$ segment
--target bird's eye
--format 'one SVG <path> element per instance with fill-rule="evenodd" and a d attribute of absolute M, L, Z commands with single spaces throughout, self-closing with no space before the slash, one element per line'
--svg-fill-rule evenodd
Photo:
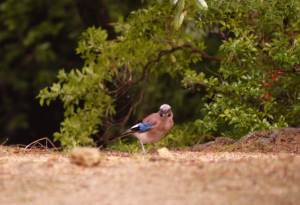
<path fill-rule="evenodd" d="M 163 115 L 163 112 L 159 112 L 160 117 L 164 116 Z"/>

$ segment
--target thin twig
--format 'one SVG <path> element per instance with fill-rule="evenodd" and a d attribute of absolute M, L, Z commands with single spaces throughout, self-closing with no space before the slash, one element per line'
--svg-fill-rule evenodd
<path fill-rule="evenodd" d="M 277 69 L 279 70 L 274 70 L 266 74 L 268 75 L 274 73 L 280 72 L 291 73 L 300 72 L 300 69 L 293 69 L 289 70 L 281 69 Z"/>
<path fill-rule="evenodd" d="M 221 31 L 221 35 L 224 37 L 227 42 L 228 42 L 228 40 L 225 34 Z"/>
<path fill-rule="evenodd" d="M 203 135 L 198 141 L 195 145 L 192 146 L 194 146 L 198 145 L 202 140 L 203 139 L 206 137 L 210 137 L 214 139 L 215 141 L 216 139 L 216 137 L 209 135 Z"/>
<path fill-rule="evenodd" d="M 277 69 L 278 67 L 278 66 L 271 56 L 268 58 L 270 58 L 273 64 Z"/>
<path fill-rule="evenodd" d="M 262 39 L 263 41 L 265 37 L 269 35 L 273 32 L 274 32 L 274 31 L 278 25 L 274 25 L 276 26 L 269 32 L 262 37 L 258 42 L 262 41 Z"/>
<path fill-rule="evenodd" d="M 25 150 L 32 145 L 38 143 L 40 144 L 39 141 L 44 140 L 46 140 L 46 142 L 49 141 L 52 146 L 53 146 L 55 150 L 57 150 L 56 146 L 46 137 L 39 139 L 29 144 L 24 148 Z"/>
<path fill-rule="evenodd" d="M 177 49 L 182 48 L 190 48 L 191 50 L 191 52 L 196 53 L 200 53 L 202 54 L 202 58 L 208 59 L 211 60 L 222 61 L 222 59 L 214 56 L 211 56 L 207 54 L 203 51 L 199 49 L 197 49 L 191 45 L 190 44 L 186 44 L 182 46 L 177 47 L 179 48 Z"/>
<path fill-rule="evenodd" d="M 139 101 L 132 106 L 129 111 L 122 124 L 124 126 L 127 122 L 133 109 L 139 104 L 142 102 L 143 96 L 146 86 L 147 81 L 148 79 L 148 75 L 150 70 L 149 70 L 146 75 L 144 83 L 144 86 L 141 92 L 140 98 Z"/>
<path fill-rule="evenodd" d="M 172 19 L 171 19 L 167 22 L 165 30 L 166 36 L 168 40 L 170 45 L 171 45 L 172 48 L 174 48 L 174 46 L 168 35 L 168 28 L 169 24 Z"/>
<path fill-rule="evenodd" d="M 207 68 L 205 64 L 204 63 L 205 68 L 212 73 L 220 77 L 220 78 L 222 82 L 223 84 L 224 82 L 221 76 L 218 74 L 214 72 Z"/>
<path fill-rule="evenodd" d="M 2 146 L 7 142 L 8 138 L 0 145 Z"/>

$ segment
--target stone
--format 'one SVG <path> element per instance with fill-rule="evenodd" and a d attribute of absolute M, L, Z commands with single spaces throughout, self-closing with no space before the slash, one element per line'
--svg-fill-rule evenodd
<path fill-rule="evenodd" d="M 100 163 L 100 154 L 97 148 L 87 147 L 77 147 L 72 150 L 70 159 L 72 163 L 83 166 L 92 166 L 96 165 Z"/>
<path fill-rule="evenodd" d="M 166 148 L 165 147 L 160 149 L 159 148 L 158 153 L 159 157 L 164 158 L 171 159 L 175 158 L 174 157 L 170 151 Z"/>

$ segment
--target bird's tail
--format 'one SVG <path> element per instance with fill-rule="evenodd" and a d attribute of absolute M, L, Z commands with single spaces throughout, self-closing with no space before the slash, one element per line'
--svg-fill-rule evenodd
<path fill-rule="evenodd" d="M 131 134 L 132 133 L 134 133 L 130 130 L 128 130 L 124 132 L 123 133 L 114 135 L 112 136 L 108 139 L 109 141 L 119 138 L 127 136 Z"/>

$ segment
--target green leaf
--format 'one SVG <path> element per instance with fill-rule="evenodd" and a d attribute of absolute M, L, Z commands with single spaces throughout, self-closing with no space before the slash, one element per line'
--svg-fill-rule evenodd
<path fill-rule="evenodd" d="M 219 23 L 225 26 L 225 22 L 222 20 L 220 20 Z"/>
<path fill-rule="evenodd" d="M 176 15 L 178 15 L 182 12 L 183 8 L 184 10 L 185 0 L 179 0 L 178 4 L 177 5 L 177 11 Z"/>
<path fill-rule="evenodd" d="M 41 98 L 40 101 L 39 101 L 41 106 L 43 106 L 44 102 L 45 99 L 43 98 Z"/>
<path fill-rule="evenodd" d="M 176 4 L 178 0 L 170 0 L 170 2 L 173 6 L 174 5 Z"/>
<path fill-rule="evenodd" d="M 207 9 L 208 7 L 206 2 L 204 1 L 206 0 L 194 0 L 199 8 L 203 9 Z"/>

